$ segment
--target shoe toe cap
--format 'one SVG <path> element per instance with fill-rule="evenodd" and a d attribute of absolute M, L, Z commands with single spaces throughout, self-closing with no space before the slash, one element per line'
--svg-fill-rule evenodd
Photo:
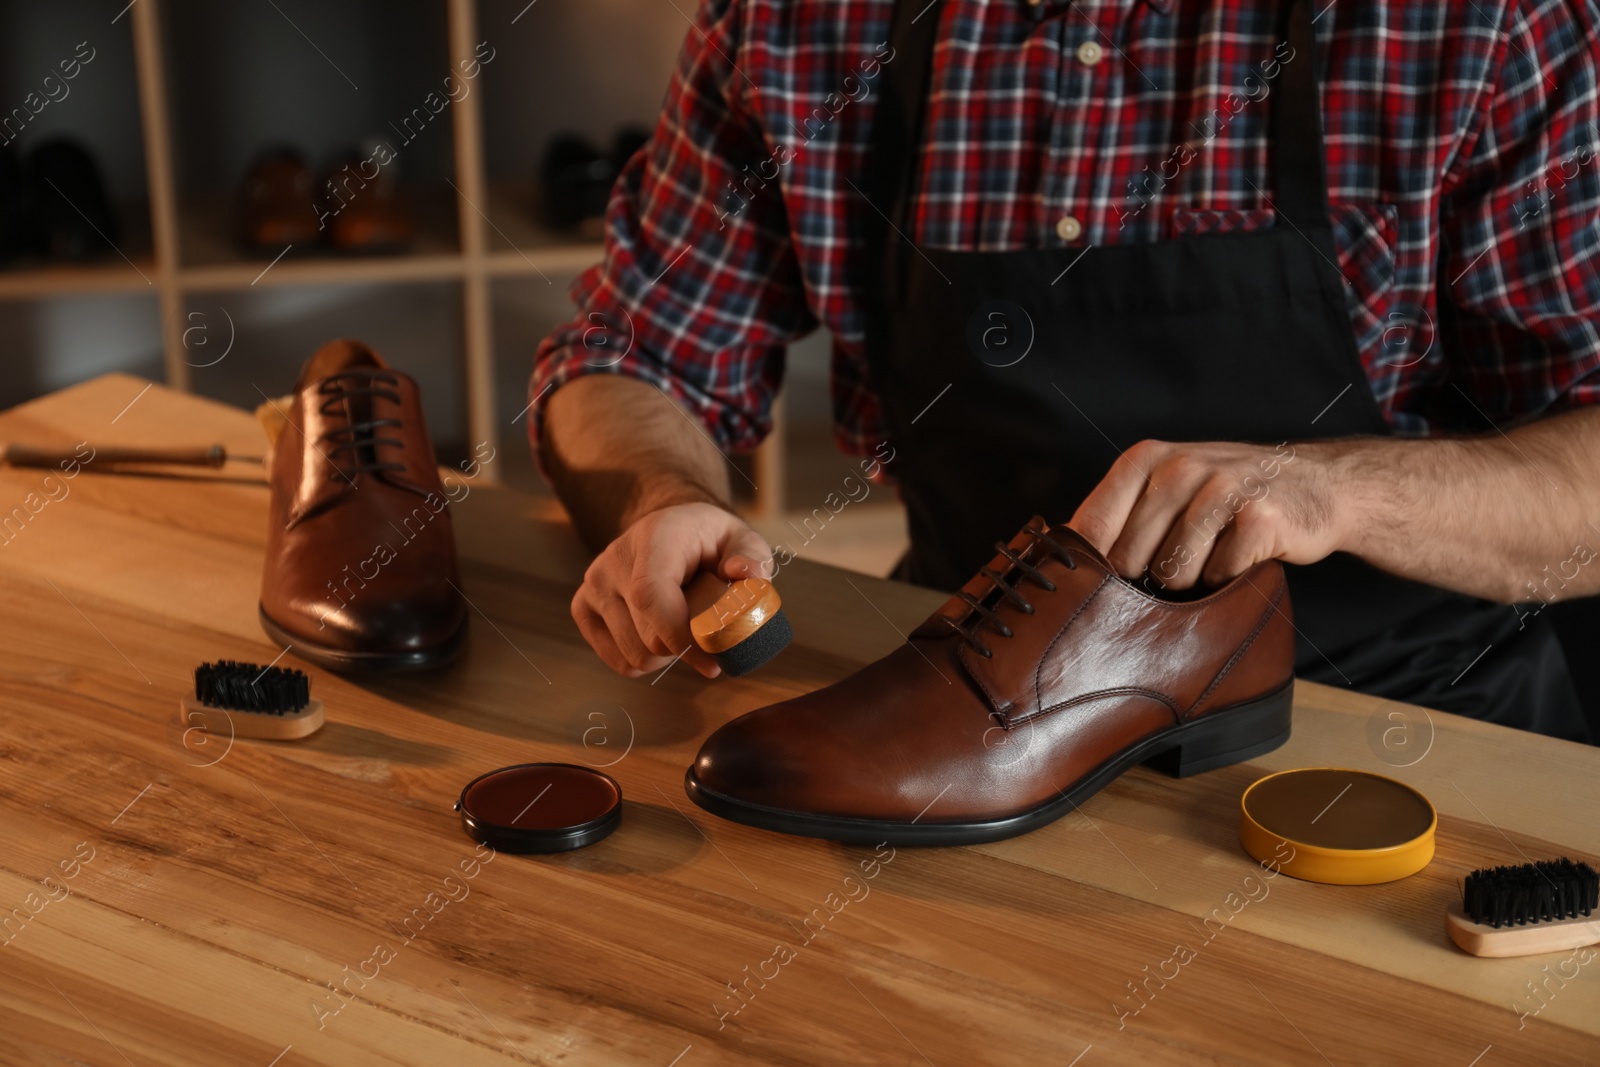
<path fill-rule="evenodd" d="M 358 649 L 389 652 L 408 652 L 423 651 L 448 642 L 459 630 L 465 619 L 465 609 L 458 596 L 447 585 L 440 589 L 412 589 L 402 597 L 374 597 L 356 600 L 330 612 L 321 620 L 336 636 L 336 640 Z"/>
<path fill-rule="evenodd" d="M 739 802 L 784 810 L 805 806 L 807 794 L 819 783 L 818 768 L 813 765 L 816 753 L 790 736 L 791 730 L 783 721 L 784 705 L 777 705 L 737 718 L 714 731 L 704 742 L 691 768 L 697 786 Z"/>
<path fill-rule="evenodd" d="M 334 595 L 294 595 L 270 604 L 264 596 L 263 607 L 281 629 L 312 644 L 344 652 L 363 654 L 401 654 L 425 652 L 449 643 L 460 631 L 466 620 L 466 606 L 454 588 L 441 578 L 437 581 L 412 581 L 404 588 L 386 590 L 374 585 L 356 592 L 347 599 Z"/>

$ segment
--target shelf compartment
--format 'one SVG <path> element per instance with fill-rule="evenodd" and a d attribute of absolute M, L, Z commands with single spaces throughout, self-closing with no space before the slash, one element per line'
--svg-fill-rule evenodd
<path fill-rule="evenodd" d="M 585 229 L 557 231 L 540 224 L 535 213 L 536 192 L 531 183 L 509 181 L 492 183 L 489 188 L 489 203 L 485 213 L 488 229 L 485 257 L 490 274 L 507 277 L 575 274 L 600 261 L 604 253 L 604 243 Z"/>
<path fill-rule="evenodd" d="M 115 214 L 121 233 L 115 247 L 94 260 L 80 262 L 47 260 L 31 256 L 14 261 L 0 268 L 0 299 L 20 299 L 94 293 L 156 293 L 158 289 L 158 268 L 152 248 L 149 213 L 143 200 L 118 202 L 115 206 Z"/>
<path fill-rule="evenodd" d="M 248 409 L 290 391 L 303 363 L 330 338 L 349 337 L 371 345 L 390 365 L 415 377 L 421 391 L 428 427 L 441 456 L 458 454 L 467 444 L 463 367 L 460 282 L 434 281 L 405 284 L 289 287 L 186 295 L 181 310 L 185 331 L 205 330 L 183 338 L 182 357 L 191 369 L 193 392 Z"/>
<path fill-rule="evenodd" d="M 241 246 L 236 239 L 234 194 L 202 194 L 183 197 L 179 207 L 179 230 L 184 269 L 255 265 L 258 273 L 280 250 L 258 251 Z M 437 258 L 459 254 L 454 193 L 448 185 L 404 186 L 403 191 L 415 221 L 415 239 L 405 251 L 378 256 L 361 256 L 318 246 L 293 249 L 280 263 L 324 261 L 331 263 L 349 263 L 367 259 Z"/>
<path fill-rule="evenodd" d="M 155 282 L 158 268 L 149 253 L 132 256 L 132 265 L 113 254 L 111 259 L 90 264 L 48 264 L 36 267 L 23 267 L 0 271 L 0 300 L 13 300 L 96 293 L 157 293 Z"/>

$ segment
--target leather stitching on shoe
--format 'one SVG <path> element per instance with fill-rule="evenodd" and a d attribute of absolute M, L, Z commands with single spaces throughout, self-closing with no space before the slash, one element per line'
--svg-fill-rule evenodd
<path fill-rule="evenodd" d="M 1047 709 L 1043 708 L 1042 674 L 1044 665 L 1049 662 L 1056 647 L 1079 616 L 1088 606 L 1112 581 L 1112 574 L 1106 573 L 1100 582 L 1080 604 L 1047 646 L 1036 667 L 1034 687 L 1035 691 L 1035 706 L 1038 710 L 1037 714 L 1043 714 Z M 1013 721 L 1020 722 L 1034 715 L 1026 715 Z"/>
<path fill-rule="evenodd" d="M 1163 705 L 1173 713 L 1174 725 L 1182 721 L 1181 712 L 1172 696 L 1156 690 L 1141 687 L 1128 686 L 1102 689 L 1077 695 L 1047 707 L 1009 720 L 1007 727 L 1021 726 L 1061 710 L 1110 697 L 1135 695 L 1143 696 Z"/>
<path fill-rule="evenodd" d="M 1187 712 L 1180 713 L 1180 718 L 1184 721 L 1190 721 L 1198 715 L 1206 701 L 1248 650 L 1276 613 L 1287 588 L 1286 582 L 1280 582 L 1274 596 L 1269 602 L 1266 610 L 1243 642 Z"/>
<path fill-rule="evenodd" d="M 983 691 L 991 706 L 991 714 L 1002 727 L 1009 729 L 1014 723 L 1009 717 L 1009 712 L 1015 705 L 989 688 L 971 657 L 976 654 L 969 645 L 963 643 L 957 650 L 958 658 L 968 676 Z M 1105 587 L 1111 576 L 1106 575 L 1096 587 L 1083 600 L 1070 618 L 1063 624 L 1062 633 L 1066 630 L 1097 594 Z M 1037 694 L 1038 684 L 1036 675 L 1036 705 L 1039 700 Z M 1055 640 L 1061 636 L 1059 632 Z"/>

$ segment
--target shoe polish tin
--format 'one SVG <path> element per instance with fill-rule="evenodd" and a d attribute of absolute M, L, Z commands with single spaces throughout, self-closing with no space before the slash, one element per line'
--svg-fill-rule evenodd
<path fill-rule="evenodd" d="M 1340 768 L 1303 768 L 1274 773 L 1256 781 L 1244 791 L 1241 800 L 1240 840 L 1246 851 L 1257 860 L 1303 880 L 1342 885 L 1378 884 L 1406 877 L 1424 869 L 1434 856 L 1437 816 L 1434 807 L 1420 792 L 1394 779 L 1364 771 Z"/>
<path fill-rule="evenodd" d="M 621 822 L 621 792 L 619 784 L 608 775 L 588 767 L 561 763 L 529 763 L 505 767 L 484 774 L 467 784 L 455 806 L 467 835 L 501 852 L 520 854 L 557 853 L 584 847 L 607 837 Z"/>

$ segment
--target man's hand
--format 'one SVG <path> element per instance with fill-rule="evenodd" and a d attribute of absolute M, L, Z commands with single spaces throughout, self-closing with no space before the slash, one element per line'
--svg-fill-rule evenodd
<path fill-rule="evenodd" d="M 1068 523 L 1103 553 L 1122 576 L 1135 580 L 1147 572 L 1161 587 L 1183 590 L 1198 584 L 1222 585 L 1263 560 L 1275 558 L 1292 563 L 1312 563 L 1342 546 L 1347 508 L 1330 467 L 1338 452 L 1337 443 L 1268 446 L 1227 443 L 1171 443 L 1146 439 L 1126 450 Z"/>
<path fill-rule="evenodd" d="M 596 554 L 570 607 L 582 636 L 610 668 L 631 678 L 663 669 L 679 656 L 708 678 L 721 673 L 714 660 L 693 644 L 683 587 L 701 570 L 712 570 L 725 579 L 772 576 L 772 550 L 763 539 L 729 510 L 728 463 L 688 412 L 647 382 L 613 375 L 586 375 L 568 382 L 549 397 L 540 448 L 550 476 L 583 539 Z"/>
<path fill-rule="evenodd" d="M 714 659 L 693 644 L 683 587 L 701 570 L 713 570 L 723 578 L 772 577 L 773 552 L 764 539 L 734 514 L 711 503 L 687 503 L 664 507 L 640 516 L 595 558 L 571 604 L 572 615 L 585 639 L 607 665 L 627 678 L 665 669 L 678 655 L 708 679 L 721 673 Z"/>

